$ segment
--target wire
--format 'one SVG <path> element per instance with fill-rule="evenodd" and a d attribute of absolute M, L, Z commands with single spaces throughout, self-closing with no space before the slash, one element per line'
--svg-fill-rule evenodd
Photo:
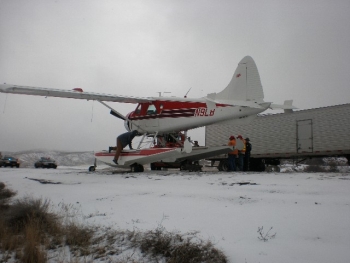
<path fill-rule="evenodd" d="M 5 112 L 6 105 L 7 101 L 7 98 L 8 94 L 6 92 L 5 102 L 3 111 L 3 115 Z"/>
<path fill-rule="evenodd" d="M 92 109 L 91 118 L 91 122 L 93 122 L 93 118 L 94 104 L 94 99 L 92 102 Z"/>

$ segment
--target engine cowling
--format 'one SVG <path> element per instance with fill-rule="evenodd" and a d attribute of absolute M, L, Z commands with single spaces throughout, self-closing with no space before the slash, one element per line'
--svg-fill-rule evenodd
<path fill-rule="evenodd" d="M 126 115 L 126 119 L 124 121 L 124 126 L 127 131 L 132 131 L 132 125 L 130 121 L 129 122 L 129 117 L 131 113 L 129 113 Z"/>

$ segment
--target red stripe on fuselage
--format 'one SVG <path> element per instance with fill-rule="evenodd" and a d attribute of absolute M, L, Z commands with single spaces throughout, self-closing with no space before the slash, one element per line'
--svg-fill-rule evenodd
<path fill-rule="evenodd" d="M 195 110 L 197 109 L 190 109 L 184 110 L 186 109 L 182 109 L 180 110 L 164 110 L 159 114 L 140 115 L 132 116 L 134 117 L 129 117 L 131 121 L 132 120 L 141 120 L 146 119 L 165 118 L 172 118 L 185 117 L 189 117 L 194 116 Z"/>
<path fill-rule="evenodd" d="M 197 110 L 203 108 L 207 109 L 207 104 L 202 102 L 192 102 L 170 101 L 154 101 L 151 103 L 139 103 L 142 107 L 143 111 L 136 115 L 134 111 L 127 117 L 131 120 L 157 119 L 164 118 L 176 118 L 183 117 L 204 116 L 210 116 L 214 115 L 209 113 L 206 115 L 198 114 L 196 115 Z M 143 110 L 152 104 L 157 108 L 157 113 L 152 114 L 148 114 Z M 216 107 L 226 107 L 232 105 L 222 104 L 216 104 Z"/>

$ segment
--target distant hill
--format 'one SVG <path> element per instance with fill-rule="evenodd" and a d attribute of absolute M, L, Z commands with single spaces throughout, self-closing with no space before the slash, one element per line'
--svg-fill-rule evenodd
<path fill-rule="evenodd" d="M 58 166 L 73 166 L 86 165 L 90 166 L 94 164 L 94 160 L 95 160 L 93 152 L 65 152 L 57 151 L 35 150 L 30 151 L 16 152 L 2 152 L 3 156 L 7 155 L 15 157 L 19 159 L 21 163 L 21 167 L 34 167 L 34 163 L 41 157 L 49 157 L 57 162 Z"/>

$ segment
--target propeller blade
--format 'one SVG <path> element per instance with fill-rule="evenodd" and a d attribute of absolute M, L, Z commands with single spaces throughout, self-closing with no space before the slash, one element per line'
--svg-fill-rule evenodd
<path fill-rule="evenodd" d="M 112 110 L 111 109 L 110 114 L 125 121 L 126 119 L 126 117 L 120 114 L 119 113 Z"/>

